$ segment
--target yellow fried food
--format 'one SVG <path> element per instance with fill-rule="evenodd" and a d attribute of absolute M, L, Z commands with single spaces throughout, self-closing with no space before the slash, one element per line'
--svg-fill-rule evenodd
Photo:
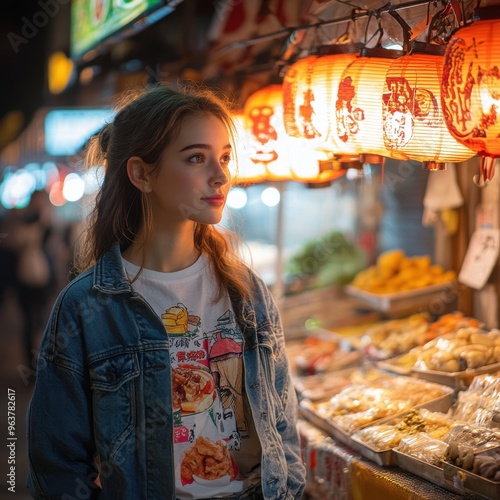
<path fill-rule="evenodd" d="M 398 272 L 400 268 L 401 262 L 404 260 L 405 256 L 404 252 L 399 249 L 388 251 L 379 255 L 377 259 L 377 267 L 380 274 L 383 278 L 388 278 L 392 276 Z"/>
<path fill-rule="evenodd" d="M 407 257 L 401 249 L 396 249 L 381 253 L 377 259 L 376 264 L 358 273 L 353 280 L 352 285 L 362 290 L 378 294 L 386 294 L 421 288 L 433 285 L 455 281 L 457 277 L 455 271 L 445 271 L 440 265 L 431 265 L 431 259 L 429 255 L 422 255 Z"/>

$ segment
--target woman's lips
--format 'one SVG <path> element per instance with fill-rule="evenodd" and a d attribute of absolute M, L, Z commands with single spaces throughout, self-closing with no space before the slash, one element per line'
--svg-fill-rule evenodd
<path fill-rule="evenodd" d="M 203 201 L 213 206 L 222 206 L 224 203 L 224 199 L 225 199 L 223 195 L 216 195 L 218 196 L 206 197 L 202 198 L 202 202 Z"/>

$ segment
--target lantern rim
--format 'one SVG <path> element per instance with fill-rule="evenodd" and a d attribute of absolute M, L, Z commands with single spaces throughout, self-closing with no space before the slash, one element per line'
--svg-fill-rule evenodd
<path fill-rule="evenodd" d="M 473 14 L 473 21 L 476 22 L 482 20 L 499 20 L 500 18 L 498 8 L 498 4 L 493 5 L 480 7 L 475 8 Z"/>
<path fill-rule="evenodd" d="M 388 49 L 381 47 L 375 47 L 371 48 L 363 47 L 360 52 L 360 57 L 374 57 L 390 59 L 396 59 L 406 54 L 405 50 L 398 50 Z"/>
<path fill-rule="evenodd" d="M 432 44 L 425 42 L 414 41 L 410 43 L 410 48 L 407 55 L 418 54 L 429 55 L 444 56 L 444 54 L 446 49 L 446 45 L 442 45 Z"/>
<path fill-rule="evenodd" d="M 322 45 L 318 46 L 315 50 L 311 51 L 310 56 L 315 55 L 319 56 L 330 55 L 349 54 L 358 53 L 362 50 L 363 46 L 361 43 L 350 43 L 348 44 L 338 44 Z"/>
<path fill-rule="evenodd" d="M 384 165 L 385 163 L 385 157 L 381 155 L 375 154 L 360 154 L 359 158 L 361 163 L 364 164 Z"/>
<path fill-rule="evenodd" d="M 444 162 L 430 161 L 426 161 L 422 162 L 422 167 L 424 170 L 433 171 L 442 171 L 446 170 L 446 163 Z"/>

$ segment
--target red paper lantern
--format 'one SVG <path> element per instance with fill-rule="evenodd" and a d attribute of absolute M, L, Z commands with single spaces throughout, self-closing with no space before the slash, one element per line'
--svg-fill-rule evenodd
<path fill-rule="evenodd" d="M 375 48 L 377 49 L 364 49 L 360 55 L 343 71 L 337 93 L 337 100 L 335 104 L 337 135 L 339 139 L 344 145 L 360 154 L 365 155 L 365 162 L 376 163 L 383 163 L 383 157 L 407 159 L 407 155 L 401 152 L 387 149 L 383 139 L 382 98 L 384 90 L 386 74 L 395 58 L 402 55 L 400 51 Z M 371 158 L 366 158 L 368 154 Z"/>
<path fill-rule="evenodd" d="M 244 122 L 243 111 L 238 112 L 233 112 L 231 115 L 234 125 L 234 146 L 235 154 L 230 166 L 232 185 L 245 184 L 252 184 L 261 182 L 266 180 L 267 176 L 267 170 L 264 163 L 256 163 L 250 159 L 254 149 L 250 144 L 250 140 L 244 126 Z"/>
<path fill-rule="evenodd" d="M 274 181 L 293 180 L 311 183 L 321 183 L 330 181 L 344 174 L 340 170 L 332 167 L 332 163 L 320 163 L 318 153 L 308 147 L 303 139 L 289 136 L 286 132 L 283 121 L 283 91 L 281 85 L 271 85 L 260 90 L 251 95 L 245 103 L 243 115 L 245 131 L 248 136 L 250 150 L 249 159 L 260 168 L 264 167 L 266 171 L 266 179 Z"/>
<path fill-rule="evenodd" d="M 460 29 L 452 36 L 445 51 L 444 70 L 441 86 L 443 111 L 446 123 L 452 135 L 459 141 L 483 157 L 481 173 L 484 182 L 493 177 L 493 159 L 500 156 L 500 39 L 498 34 L 500 30 L 500 19 L 484 19 Z M 497 15 L 498 6 L 492 6 L 493 13 Z M 479 15 L 487 10 L 479 9 Z"/>
<path fill-rule="evenodd" d="M 321 48 L 321 52 L 328 54 L 324 55 L 307 57 L 296 62 L 286 72 L 283 83 L 284 122 L 286 133 L 293 137 L 304 138 L 311 148 L 324 152 L 328 155 L 337 154 L 355 154 L 355 148 L 346 145 L 338 140 L 336 123 L 335 106 L 339 81 L 345 68 L 356 59 L 359 48 L 354 45 L 334 45 Z"/>
<path fill-rule="evenodd" d="M 445 169 L 445 162 L 460 162 L 471 158 L 476 153 L 459 142 L 450 134 L 443 117 L 441 105 L 441 83 L 443 63 L 442 55 L 418 52 L 419 46 L 414 46 L 413 52 L 396 59 L 391 65 L 386 75 L 383 99 L 383 140 L 387 149 L 405 154 L 411 159 L 422 162 L 424 167 L 430 170 Z M 443 52 L 439 45 L 434 50 Z"/>

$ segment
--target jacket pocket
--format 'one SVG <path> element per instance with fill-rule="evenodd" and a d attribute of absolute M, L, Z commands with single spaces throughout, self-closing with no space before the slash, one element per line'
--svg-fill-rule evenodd
<path fill-rule="evenodd" d="M 93 397 L 93 419 L 96 444 L 101 453 L 110 457 L 114 455 L 134 428 L 136 411 L 135 390 L 135 383 L 140 371 L 136 353 L 124 353 L 106 358 L 90 363 L 89 372 Z"/>

